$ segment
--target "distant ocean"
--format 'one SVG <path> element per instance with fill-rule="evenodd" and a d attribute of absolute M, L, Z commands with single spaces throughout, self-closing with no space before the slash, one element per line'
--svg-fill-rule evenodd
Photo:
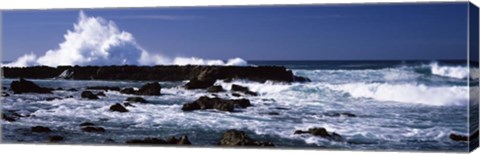
<path fill-rule="evenodd" d="M 127 113 L 121 114 L 107 111 L 110 105 L 124 100 L 129 96 L 115 91 L 106 92 L 107 98 L 93 101 L 80 99 L 79 92 L 55 91 L 53 96 L 64 97 L 72 95 L 75 97 L 59 100 L 45 101 L 53 95 L 26 94 L 14 95 L 2 98 L 2 112 L 15 112 L 31 116 L 15 122 L 2 122 L 3 142 L 48 142 L 46 135 L 30 133 L 30 127 L 38 125 L 46 125 L 56 130 L 55 133 L 65 136 L 65 143 L 82 144 L 102 143 L 107 139 L 112 139 L 121 144 L 127 140 L 149 137 L 161 137 L 187 135 L 193 144 L 199 146 L 216 146 L 223 132 L 229 129 L 245 130 L 253 139 L 272 141 L 277 147 L 287 147 L 291 148 L 308 147 L 336 149 L 387 150 L 420 150 L 465 151 L 469 148 L 467 143 L 453 141 L 448 137 L 452 133 L 468 135 L 468 114 L 469 96 L 468 78 L 477 79 L 478 85 L 478 68 L 472 70 L 476 73 L 469 74 L 467 63 L 463 61 L 249 61 L 248 65 L 269 65 L 284 66 L 297 75 L 309 78 L 313 82 L 292 84 L 271 82 L 261 83 L 242 80 L 235 80 L 231 82 L 217 81 L 223 88 L 229 90 L 232 84 L 247 86 L 251 91 L 258 92 L 260 96 L 241 96 L 250 100 L 254 106 L 231 113 L 212 110 L 189 112 L 182 112 L 181 108 L 183 104 L 191 102 L 202 96 L 212 96 L 204 90 L 187 90 L 181 87 L 186 82 L 160 82 L 163 96 L 144 96 L 151 103 L 145 104 L 138 104 Z M 31 80 L 41 86 L 83 89 L 88 86 L 98 86 L 139 87 L 146 82 L 132 81 L 100 81 L 52 80 Z M 335 141 L 307 135 L 294 135 L 294 130 L 305 130 L 314 127 L 323 127 L 342 136 L 345 141 Z M 86 121 L 98 123 L 108 131 L 101 134 L 82 132 L 77 125 Z M 217 95 L 223 98 L 238 98 L 225 91 Z M 2 84 L 8 88 L 13 79 L 3 79 Z M 336 117 L 334 113 L 352 113 L 355 117 L 341 115 Z M 275 111 L 278 115 L 268 114 Z"/>

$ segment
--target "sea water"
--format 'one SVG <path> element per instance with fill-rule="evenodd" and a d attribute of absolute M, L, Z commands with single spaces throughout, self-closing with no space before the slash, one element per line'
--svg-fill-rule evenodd
<path fill-rule="evenodd" d="M 223 133 L 229 129 L 243 130 L 253 139 L 273 142 L 277 147 L 290 148 L 318 148 L 368 150 L 416 150 L 467 151 L 468 143 L 453 141 L 448 137 L 452 133 L 468 135 L 468 113 L 469 95 L 468 78 L 478 79 L 478 74 L 470 74 L 464 61 L 439 61 L 435 62 L 423 61 L 248 61 L 249 65 L 267 65 L 284 66 L 292 71 L 295 75 L 307 77 L 313 81 L 305 83 L 282 83 L 269 81 L 262 83 L 243 80 L 234 80 L 230 82 L 218 80 L 215 84 L 223 87 L 227 92 L 216 93 L 217 97 L 232 99 L 245 98 L 250 100 L 253 106 L 245 109 L 235 109 L 235 113 L 212 110 L 200 110 L 186 113 L 181 110 L 183 104 L 192 102 L 202 96 L 215 97 L 204 90 L 187 90 L 182 87 L 187 81 L 171 82 L 160 82 L 162 96 L 141 96 L 150 102 L 126 108 L 131 112 L 124 113 L 110 112 L 109 107 L 115 103 L 124 102 L 126 98 L 133 96 L 113 91 L 107 91 L 105 96 L 98 100 L 81 99 L 80 94 L 87 86 L 139 87 L 148 82 L 131 81 L 64 80 L 60 79 L 31 80 L 40 86 L 65 89 L 74 88 L 80 90 L 75 92 L 58 89 L 51 94 L 13 94 L 9 91 L 11 96 L 2 98 L 2 113 L 14 112 L 31 116 L 18 119 L 14 122 L 2 121 L 2 142 L 25 143 L 47 143 L 49 135 L 60 135 L 66 137 L 62 143 L 77 144 L 104 144 L 106 139 L 111 139 L 120 144 L 132 139 L 142 139 L 148 137 L 159 137 L 164 139 L 169 136 L 187 135 L 194 146 L 213 146 L 217 145 Z M 336 141 L 309 135 L 294 135 L 295 130 L 306 130 L 315 127 L 322 127 L 342 135 L 343 141 Z M 243 85 L 260 95 L 235 97 L 230 94 L 231 84 Z M 79 124 L 83 122 L 92 122 L 106 129 L 106 133 L 92 133 L 82 132 Z M 38 125 L 48 127 L 53 130 L 50 134 L 32 133 L 29 128 Z M 2 85 L 8 88 L 15 79 L 2 79 Z M 330 115 L 345 112 L 357 115 L 354 117 Z M 60 97 L 66 99 L 46 101 L 47 97 Z M 270 115 L 274 111 L 279 115 Z"/>

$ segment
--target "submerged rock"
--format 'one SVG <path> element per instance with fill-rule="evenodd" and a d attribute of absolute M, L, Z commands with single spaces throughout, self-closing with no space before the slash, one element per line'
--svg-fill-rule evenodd
<path fill-rule="evenodd" d="M 253 96 L 256 96 L 259 95 L 255 92 L 250 91 L 248 87 L 240 86 L 241 85 L 232 84 L 231 89 L 232 91 L 241 92 L 245 94 Z"/>
<path fill-rule="evenodd" d="M 92 91 L 84 91 L 81 93 L 81 97 L 84 98 L 92 100 L 96 100 L 100 98 L 99 97 L 91 92 Z"/>
<path fill-rule="evenodd" d="M 323 114 L 326 116 L 335 117 L 339 117 L 343 116 L 348 117 L 356 117 L 356 115 L 351 113 L 345 112 L 339 112 L 341 113 L 335 112 L 331 112 Z"/>
<path fill-rule="evenodd" d="M 301 130 L 297 130 L 293 133 L 296 134 L 310 134 L 314 136 L 324 137 L 322 138 L 324 138 L 333 140 L 338 141 L 342 140 L 342 137 L 338 134 L 334 132 L 330 133 L 324 128 L 319 127 L 319 128 L 314 127 L 316 128 L 311 128 L 306 131 Z"/>
<path fill-rule="evenodd" d="M 232 129 L 227 131 L 223 134 L 221 139 L 219 145 L 226 146 L 274 146 L 274 144 L 270 142 L 261 141 L 257 141 L 253 140 L 248 136 L 247 136 L 245 132 Z"/>
<path fill-rule="evenodd" d="M 467 142 L 468 140 L 468 136 L 461 135 L 457 134 L 451 133 L 449 137 L 451 139 L 454 141 L 460 141 Z"/>
<path fill-rule="evenodd" d="M 308 78 L 299 76 L 294 76 L 294 82 L 310 82 L 312 81 Z"/>
<path fill-rule="evenodd" d="M 101 133 L 105 132 L 105 129 L 101 127 L 97 127 L 87 126 L 88 127 L 84 127 L 83 126 L 82 131 L 86 132 L 90 132 Z"/>
<path fill-rule="evenodd" d="M 129 97 L 125 100 L 128 102 L 136 102 L 143 103 L 147 103 L 147 101 L 141 97 Z"/>
<path fill-rule="evenodd" d="M 10 96 L 10 94 L 6 92 L 2 92 L 2 96 L 1 94 L 2 97 L 6 97 Z"/>
<path fill-rule="evenodd" d="M 212 86 L 208 88 L 207 91 L 208 92 L 212 93 L 221 92 L 225 91 L 222 86 Z"/>
<path fill-rule="evenodd" d="M 250 106 L 252 106 L 249 100 L 245 99 L 233 99 L 229 100 L 218 98 L 210 98 L 206 96 L 203 96 L 191 103 L 185 104 L 183 105 L 182 110 L 185 111 L 201 110 L 210 109 L 216 109 L 222 111 L 226 111 L 230 112 L 234 111 L 235 106 L 241 107 L 242 108 L 246 108 Z"/>
<path fill-rule="evenodd" d="M 91 87 L 87 87 L 86 89 L 91 90 L 97 90 L 112 91 L 120 91 L 120 88 L 118 87 L 100 86 L 95 86 Z"/>
<path fill-rule="evenodd" d="M 213 84 L 217 81 L 215 80 L 210 80 L 208 79 L 204 80 L 200 80 L 196 78 L 191 79 L 185 86 L 185 89 L 203 89 L 213 86 Z"/>
<path fill-rule="evenodd" d="M 32 133 L 33 132 L 42 133 L 46 133 L 51 132 L 51 129 L 47 127 L 39 126 L 35 126 L 31 128 Z"/>
<path fill-rule="evenodd" d="M 12 122 L 16 121 L 16 119 L 12 117 L 7 116 L 6 114 L 2 114 L 2 119 L 5 121 Z"/>
<path fill-rule="evenodd" d="M 136 90 L 135 92 L 134 88 L 124 88 L 120 90 L 120 93 L 125 94 L 136 94 Z"/>
<path fill-rule="evenodd" d="M 54 136 L 49 136 L 48 139 L 49 137 L 49 142 L 59 142 L 64 140 L 64 137 L 56 135 Z"/>
<path fill-rule="evenodd" d="M 110 111 L 119 112 L 128 112 L 128 111 L 125 107 L 118 103 L 115 104 L 110 107 Z"/>
<path fill-rule="evenodd" d="M 105 97 L 107 95 L 103 92 L 99 92 L 95 95 Z"/>
<path fill-rule="evenodd" d="M 96 125 L 90 122 L 83 122 L 85 123 L 82 123 L 79 125 L 83 127 L 84 126 L 92 126 Z"/>
<path fill-rule="evenodd" d="M 126 107 L 136 107 L 130 103 L 124 103 L 122 104 Z"/>
<path fill-rule="evenodd" d="M 168 143 L 164 140 L 157 138 L 146 138 L 142 140 L 137 139 L 129 140 L 125 143 L 130 144 L 144 144 L 151 145 L 162 144 L 166 144 Z"/>
<path fill-rule="evenodd" d="M 21 77 L 19 81 L 13 81 L 11 84 L 10 88 L 15 94 L 28 93 L 51 93 L 52 90 L 48 88 L 44 88 L 37 85 L 34 82 L 26 80 L 22 78 Z"/>
<path fill-rule="evenodd" d="M 63 98 L 57 97 L 49 97 L 45 99 L 47 101 L 60 100 Z"/>

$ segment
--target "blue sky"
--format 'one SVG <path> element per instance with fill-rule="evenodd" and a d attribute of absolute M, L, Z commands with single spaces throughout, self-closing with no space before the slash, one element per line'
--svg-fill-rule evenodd
<path fill-rule="evenodd" d="M 401 4 L 365 5 L 323 5 L 301 6 L 260 6 L 214 7 L 152 8 L 122 9 L 82 9 L 89 16 L 99 16 L 115 22 L 120 29 L 131 33 L 142 47 L 153 54 L 157 52 L 170 57 L 181 56 L 191 56 L 214 59 L 226 59 L 234 57 L 239 57 L 249 60 L 374 60 L 397 59 L 405 60 L 422 59 L 466 59 L 467 31 L 467 2 L 460 3 Z M 41 55 L 47 50 L 58 48 L 58 44 L 64 41 L 63 36 L 68 29 L 73 29 L 73 25 L 77 20 L 80 10 L 30 10 L 2 11 L 3 45 L 3 61 L 10 61 L 31 52 Z"/>

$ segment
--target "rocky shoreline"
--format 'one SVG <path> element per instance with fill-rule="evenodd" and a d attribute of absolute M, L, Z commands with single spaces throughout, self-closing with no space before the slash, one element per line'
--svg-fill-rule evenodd
<path fill-rule="evenodd" d="M 221 79 L 225 80 L 240 79 L 262 82 L 269 80 L 283 82 L 302 82 L 309 81 L 309 79 L 303 77 L 295 76 L 292 71 L 280 66 L 198 66 L 189 65 L 185 66 L 63 66 L 55 67 L 39 66 L 20 68 L 3 67 L 3 78 L 18 78 L 41 79 L 48 79 L 55 78 L 79 80 L 121 80 L 144 81 L 179 81 L 196 79 L 200 81 L 212 81 Z"/>

